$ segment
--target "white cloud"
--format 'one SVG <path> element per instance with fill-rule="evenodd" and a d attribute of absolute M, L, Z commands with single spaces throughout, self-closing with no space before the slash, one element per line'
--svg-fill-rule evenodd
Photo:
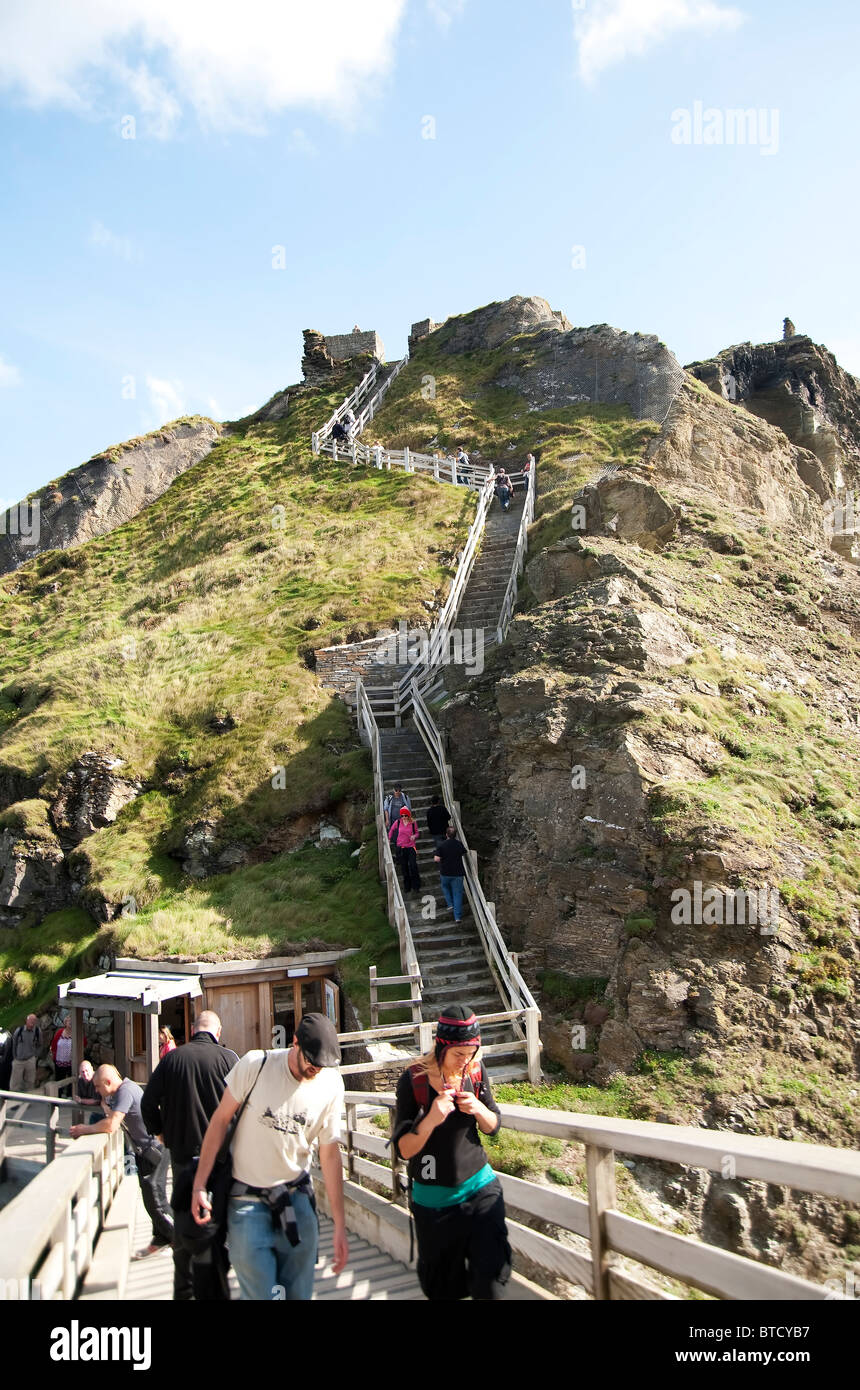
<path fill-rule="evenodd" d="M 314 158 L 318 153 L 317 147 L 312 140 L 302 128 L 296 127 L 291 132 L 288 141 L 289 152 Z"/>
<path fill-rule="evenodd" d="M 17 386 L 20 382 L 20 374 L 18 368 L 0 356 L 0 388 L 7 388 Z"/>
<path fill-rule="evenodd" d="M 205 129 L 263 131 L 267 117 L 292 107 L 308 107 L 344 119 L 388 71 L 406 0 L 315 0 L 312 6 L 283 0 L 243 0 L 242 5 L 214 4 L 207 0 L 77 0 L 72 14 L 67 0 L 5 0 L 0 10 L 0 83 L 34 106 L 59 105 L 89 114 L 140 114 L 144 133 L 165 139 L 176 127 L 183 109 L 191 109 Z M 433 0 L 443 13 L 452 9 L 457 0 Z"/>
<path fill-rule="evenodd" d="M 739 9 L 709 0 L 591 0 L 585 10 L 574 0 L 574 32 L 578 47 L 578 68 L 580 76 L 587 82 L 593 81 L 603 70 L 630 57 L 638 57 L 665 40 L 681 32 L 720 33 L 734 32 L 746 19 Z"/>
<path fill-rule="evenodd" d="M 466 0 L 427 0 L 427 7 L 432 17 L 443 30 L 447 30 L 455 19 L 461 15 L 465 7 Z"/>
<path fill-rule="evenodd" d="M 134 247 L 130 238 L 117 235 L 97 219 L 92 225 L 89 238 L 90 244 L 104 249 L 116 256 L 127 261 L 132 261 L 135 257 Z"/>
<path fill-rule="evenodd" d="M 182 382 L 160 379 L 146 375 L 146 385 L 150 395 L 150 404 L 159 425 L 183 415 L 187 412 L 182 394 Z"/>
<path fill-rule="evenodd" d="M 221 407 L 215 398 L 209 398 L 208 403 L 208 411 L 211 418 L 218 420 L 222 414 Z"/>

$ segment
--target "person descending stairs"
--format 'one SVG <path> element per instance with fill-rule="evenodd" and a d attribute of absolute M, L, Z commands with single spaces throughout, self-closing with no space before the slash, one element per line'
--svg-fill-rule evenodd
<path fill-rule="evenodd" d="M 418 732 L 408 725 L 400 730 L 383 730 L 380 734 L 380 750 L 387 791 L 398 780 L 409 795 L 420 836 L 417 849 L 421 891 L 404 897 L 423 982 L 422 1019 L 435 1022 L 445 1001 L 455 996 L 467 1002 L 478 1015 L 500 1012 L 510 1007 L 508 1000 L 502 998 L 492 974 L 466 897 L 461 922 L 456 926 L 442 891 L 438 865 L 434 862 L 435 846 L 427 827 L 427 814 L 433 794 L 440 789 L 432 760 Z M 487 1058 L 487 1068 L 495 1082 L 528 1077 L 521 1051 L 493 1054 Z M 484 1045 L 514 1042 L 512 1025 L 505 1021 L 481 1027 Z"/>

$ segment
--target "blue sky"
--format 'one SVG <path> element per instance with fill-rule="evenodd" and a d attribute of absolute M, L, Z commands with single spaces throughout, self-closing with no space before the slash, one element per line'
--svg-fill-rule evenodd
<path fill-rule="evenodd" d="M 377 328 L 391 358 L 401 355 L 411 321 L 461 312 L 515 293 L 540 294 L 579 326 L 600 322 L 659 335 L 685 363 L 739 341 L 778 338 L 785 314 L 860 375 L 857 256 L 858 152 L 855 96 L 860 10 L 847 0 L 736 0 L 314 0 L 245 0 L 241 6 L 161 0 L 5 0 L 0 19 L 0 177 L 4 207 L 0 275 L 0 500 L 14 501 L 105 447 L 188 411 L 235 419 L 300 377 L 301 329 Z M 739 145 L 724 113 L 740 108 L 755 113 Z"/>

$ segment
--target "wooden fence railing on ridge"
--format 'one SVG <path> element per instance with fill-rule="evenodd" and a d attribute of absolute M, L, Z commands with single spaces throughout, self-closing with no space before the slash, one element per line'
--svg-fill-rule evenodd
<path fill-rule="evenodd" d="M 830 1279 L 823 1285 L 620 1212 L 616 1188 L 616 1154 L 626 1154 L 725 1174 L 730 1163 L 733 1175 L 860 1205 L 860 1156 L 852 1151 L 721 1131 L 573 1113 L 501 1103 L 503 1129 L 584 1145 L 587 1195 L 584 1199 L 555 1187 L 498 1173 L 508 1210 L 508 1233 L 514 1253 L 526 1259 L 548 1282 L 560 1278 L 580 1287 L 597 1300 L 657 1300 L 679 1297 L 644 1277 L 656 1274 L 718 1299 L 787 1300 L 847 1299 Z M 394 1112 L 394 1095 L 349 1091 L 346 1096 L 347 1127 L 346 1146 L 348 1223 L 362 1235 L 372 1229 L 374 1242 L 399 1259 L 409 1258 L 408 1212 L 405 1207 L 406 1169 L 382 1135 L 358 1129 L 358 1107 Z M 512 1210 L 542 1223 L 537 1230 L 511 1217 Z M 544 1222 L 569 1237 L 547 1234 Z M 574 1247 L 568 1237 L 580 1238 Z"/>

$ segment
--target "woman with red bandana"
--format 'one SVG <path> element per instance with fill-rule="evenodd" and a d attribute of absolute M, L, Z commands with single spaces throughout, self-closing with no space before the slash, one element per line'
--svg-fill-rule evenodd
<path fill-rule="evenodd" d="M 511 1252 L 508 1244 L 502 1186 L 488 1162 L 478 1134 L 495 1135 L 502 1122 L 480 1054 L 480 1027 L 473 1011 L 464 1005 L 452 1005 L 444 1010 L 438 1022 L 433 1049 L 419 1058 L 399 1079 L 393 1141 L 401 1157 L 408 1160 L 412 1211 L 418 1245 L 417 1273 L 425 1296 L 430 1300 L 498 1300 L 511 1274 Z"/>

